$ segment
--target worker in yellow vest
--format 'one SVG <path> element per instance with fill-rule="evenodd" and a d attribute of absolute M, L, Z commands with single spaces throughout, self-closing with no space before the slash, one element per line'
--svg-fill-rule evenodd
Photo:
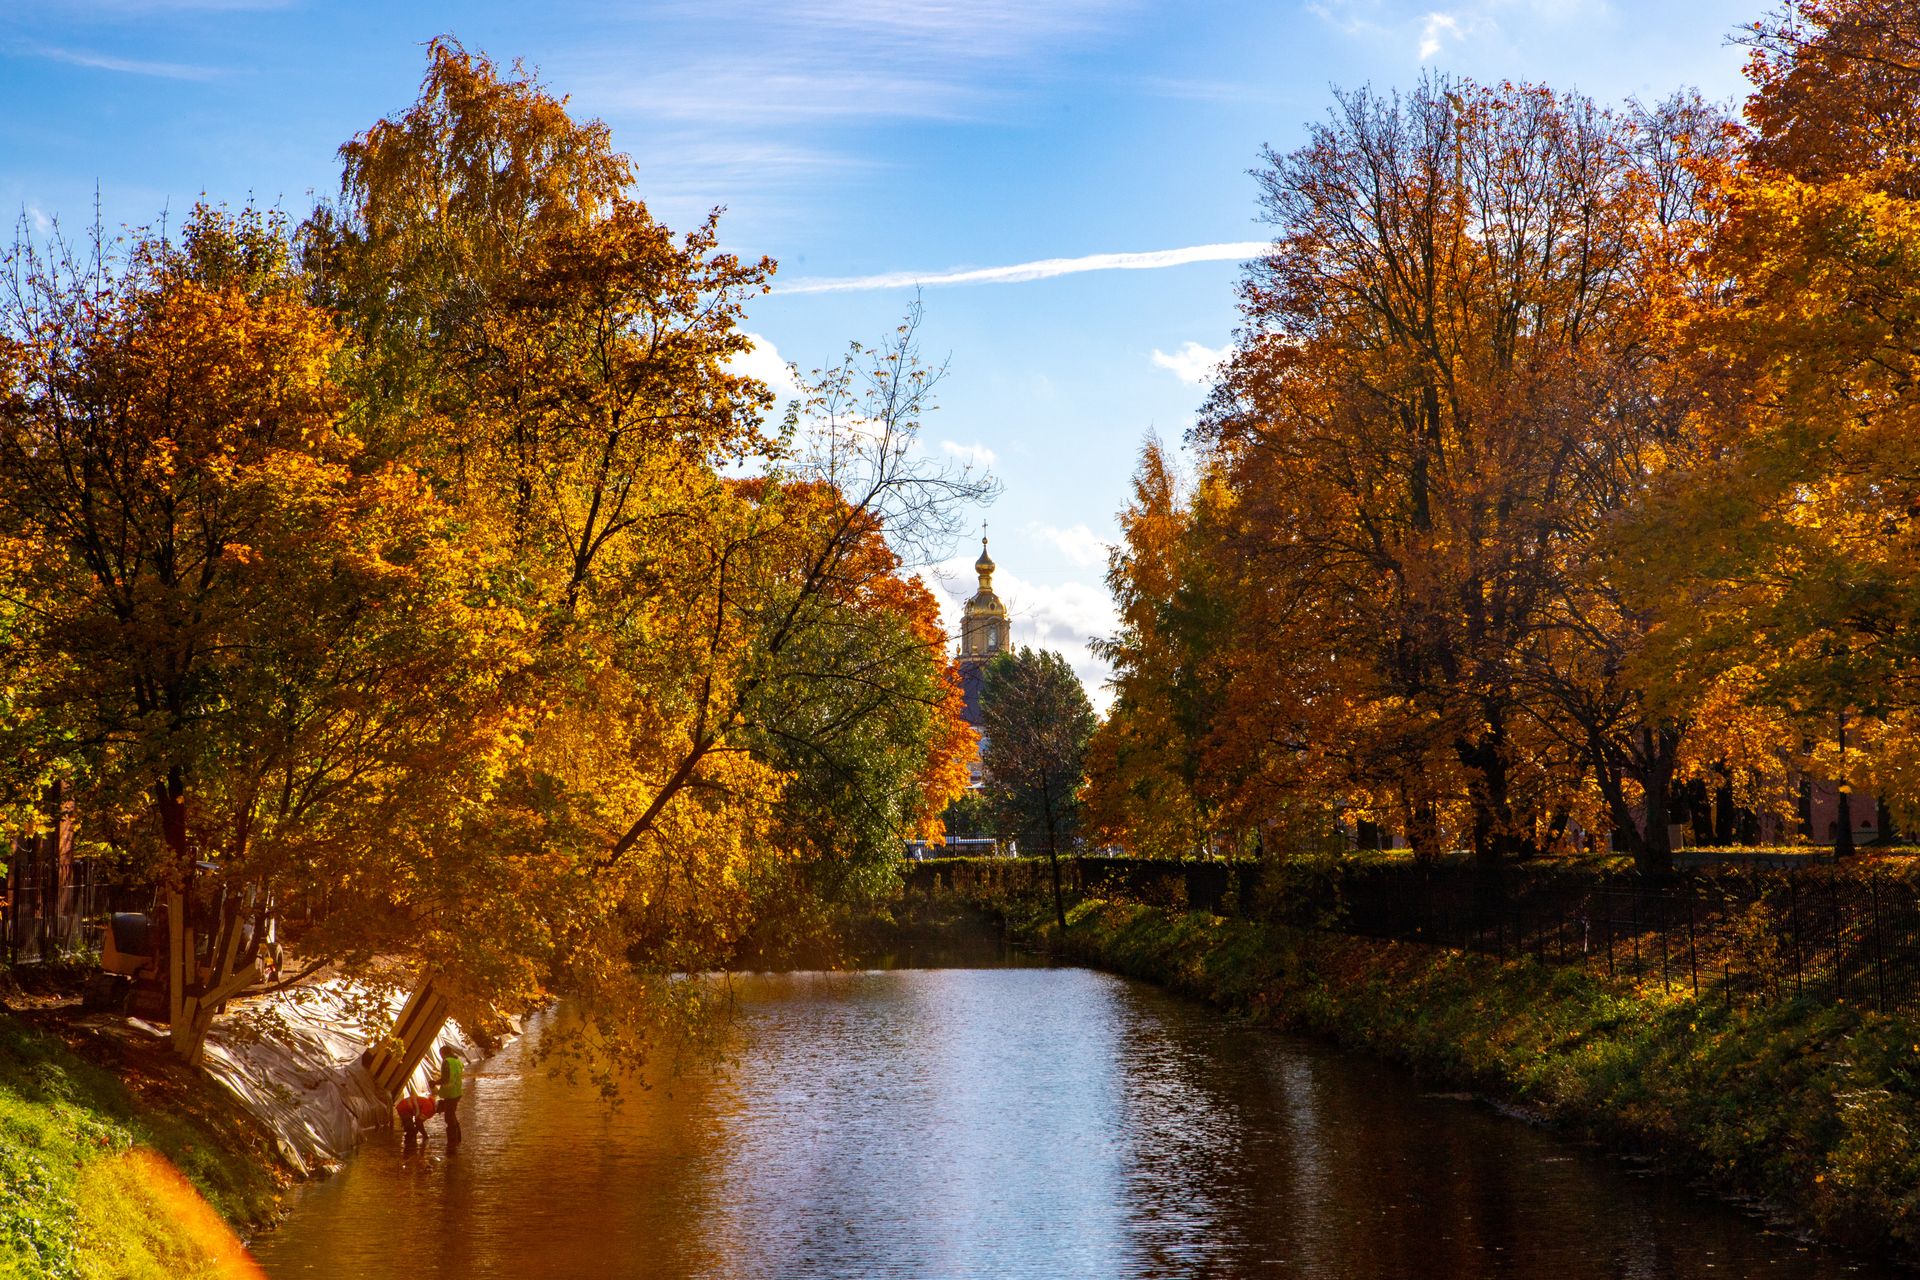
<path fill-rule="evenodd" d="M 460 1051 L 451 1045 L 442 1050 L 440 1071 L 435 1082 L 439 1113 L 444 1117 L 449 1150 L 461 1142 L 461 1130 L 457 1115 L 458 1105 L 464 1090 L 464 1062 Z"/>

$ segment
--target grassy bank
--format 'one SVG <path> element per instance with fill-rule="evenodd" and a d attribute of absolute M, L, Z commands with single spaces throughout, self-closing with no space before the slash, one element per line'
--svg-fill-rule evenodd
<path fill-rule="evenodd" d="M 1914 1258 L 1920 1249 L 1920 1027 L 1858 1007 L 1803 1000 L 1732 1009 L 1653 984 L 1613 984 L 1580 970 L 1121 903 L 1086 899 L 1075 906 L 1063 937 L 1043 904 L 1008 906 L 1009 929 L 1068 958 L 1158 983 L 1230 1010 L 1315 1033 L 1519 1105 L 1616 1147 L 1649 1152 L 1732 1193 L 1759 1197 L 1826 1237 Z"/>
<path fill-rule="evenodd" d="M 130 1277 L 175 1280 L 256 1275 L 228 1224 L 262 1222 L 274 1209 L 281 1175 L 264 1137 L 220 1088 L 169 1061 L 162 1047 L 95 1037 L 51 1017 L 0 1013 L 0 1277 Z"/>

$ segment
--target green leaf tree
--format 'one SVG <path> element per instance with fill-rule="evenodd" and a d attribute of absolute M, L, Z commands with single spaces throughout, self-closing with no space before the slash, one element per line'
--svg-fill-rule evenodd
<path fill-rule="evenodd" d="M 1002 833 L 1041 844 L 1049 857 L 1059 927 L 1066 927 L 1058 858 L 1079 843 L 1083 812 L 1081 795 L 1088 743 L 1098 722 L 1084 689 L 1068 662 L 1058 653 L 1023 646 L 1000 654 L 988 666 L 981 697 L 987 797 Z"/>

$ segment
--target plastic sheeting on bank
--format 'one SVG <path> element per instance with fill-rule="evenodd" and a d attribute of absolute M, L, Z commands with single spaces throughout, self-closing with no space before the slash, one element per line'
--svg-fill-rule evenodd
<path fill-rule="evenodd" d="M 369 1044 L 368 1015 L 383 1008 L 389 1024 L 404 1003 L 405 991 L 383 998 L 356 984 L 334 979 L 236 1002 L 215 1021 L 205 1048 L 204 1065 L 274 1135 L 282 1157 L 302 1175 L 336 1166 L 356 1149 L 365 1130 L 390 1124 L 387 1099 L 380 1095 L 359 1059 Z M 450 1019 L 410 1082 L 416 1092 L 427 1093 L 430 1070 L 444 1047 L 454 1046 L 473 1059 L 473 1049 Z"/>

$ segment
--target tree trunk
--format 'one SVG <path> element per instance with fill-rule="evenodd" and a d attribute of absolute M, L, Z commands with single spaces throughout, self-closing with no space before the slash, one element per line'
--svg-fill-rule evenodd
<path fill-rule="evenodd" d="M 1731 778 L 1722 781 L 1716 790 L 1714 801 L 1714 842 L 1722 847 L 1736 844 L 1739 830 L 1739 811 L 1734 799 Z"/>
<path fill-rule="evenodd" d="M 1589 749 L 1595 764 L 1594 775 L 1613 824 L 1612 843 L 1615 850 L 1630 853 L 1637 859 L 1645 848 L 1645 841 L 1632 809 L 1626 799 L 1618 751 L 1595 730 L 1589 730 Z"/>
<path fill-rule="evenodd" d="M 1062 882 L 1057 851 L 1050 840 L 1049 853 L 1052 887 L 1058 925 L 1063 932 L 1068 928 L 1067 919 L 1065 915 Z"/>
<path fill-rule="evenodd" d="M 1803 773 L 1799 777 L 1797 802 L 1800 832 L 1803 838 L 1809 840 L 1813 839 L 1812 798 L 1811 779 Z"/>
<path fill-rule="evenodd" d="M 1047 826 L 1048 848 L 1052 887 L 1058 925 L 1063 934 L 1068 927 L 1064 907 L 1064 901 L 1057 846 L 1057 825 L 1051 805 L 1051 788 L 1043 782 L 1042 795 Z"/>
<path fill-rule="evenodd" d="M 1641 731 L 1642 749 L 1641 778 L 1645 802 L 1645 830 L 1641 847 L 1636 856 L 1636 867 L 1643 875 L 1664 876 L 1673 871 L 1672 847 L 1668 825 L 1670 813 L 1670 786 L 1678 734 L 1644 725 Z"/>
<path fill-rule="evenodd" d="M 1407 807 L 1407 838 L 1416 862 L 1423 865 L 1431 865 L 1437 861 L 1442 851 L 1436 805 L 1430 797 L 1421 796 L 1413 799 Z"/>
<path fill-rule="evenodd" d="M 1532 849 L 1532 839 L 1521 836 L 1512 811 L 1509 773 L 1503 725 L 1495 718 L 1489 732 L 1475 742 L 1459 741 L 1455 752 L 1474 778 L 1469 787 L 1473 814 L 1473 852 L 1476 861 L 1484 865 L 1494 865 L 1526 856 Z"/>
<path fill-rule="evenodd" d="M 41 952 L 44 959 L 50 953 L 67 956 L 79 945 L 74 865 L 73 803 L 62 782 L 54 781 L 46 792 L 46 832 L 42 844 L 48 870 L 46 911 L 43 917 L 43 940 Z"/>
<path fill-rule="evenodd" d="M 258 978 L 255 960 L 258 938 L 243 947 L 244 930 L 235 894 L 224 895 L 218 919 L 200 920 L 195 895 L 196 866 L 188 837 L 184 779 L 176 767 L 156 797 L 162 833 L 176 860 L 172 883 L 166 887 L 167 933 L 166 981 L 170 1044 L 175 1055 L 190 1064 L 199 1065 L 213 1020 L 229 1000 Z M 200 930 L 206 927 L 214 929 L 209 961 L 204 976 L 198 959 Z"/>
<path fill-rule="evenodd" d="M 258 979 L 254 945 L 245 945 L 246 926 L 231 895 L 226 899 L 218 918 L 209 922 L 214 930 L 210 961 L 203 976 L 198 957 L 198 935 L 190 893 L 171 891 L 168 895 L 169 919 L 169 988 L 170 1040 L 174 1054 L 189 1064 L 198 1065 L 203 1058 L 205 1042 L 215 1018 L 232 998 Z"/>
<path fill-rule="evenodd" d="M 1837 741 L 1840 753 L 1840 777 L 1836 783 L 1836 808 L 1835 857 L 1852 856 L 1856 851 L 1852 823 L 1850 784 L 1846 765 L 1847 735 L 1846 717 L 1844 712 L 1839 715 L 1837 723 Z"/>

